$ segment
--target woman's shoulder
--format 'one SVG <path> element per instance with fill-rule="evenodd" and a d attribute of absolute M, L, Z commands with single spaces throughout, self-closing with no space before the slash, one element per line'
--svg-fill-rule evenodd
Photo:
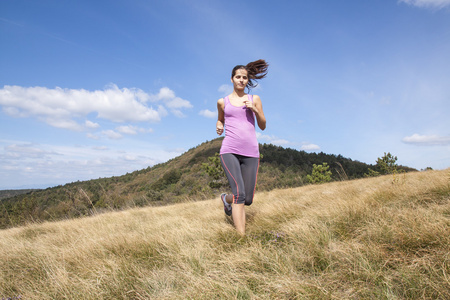
<path fill-rule="evenodd" d="M 220 98 L 217 102 L 218 104 L 222 103 L 222 104 L 226 102 L 227 98 L 228 100 L 230 96 L 231 95 L 226 96 L 222 98 Z"/>
<path fill-rule="evenodd" d="M 220 98 L 217 102 L 217 105 L 218 109 L 224 110 L 225 106 L 225 103 L 224 98 Z"/>
<path fill-rule="evenodd" d="M 253 101 L 261 101 L 260 97 L 257 95 L 251 95 L 253 99 Z"/>

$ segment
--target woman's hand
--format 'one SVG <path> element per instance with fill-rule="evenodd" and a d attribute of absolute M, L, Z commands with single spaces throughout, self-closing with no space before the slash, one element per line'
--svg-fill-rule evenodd
<path fill-rule="evenodd" d="M 216 131 L 219 136 L 222 135 L 223 131 L 224 131 L 224 127 L 222 122 L 218 121 L 217 122 L 216 127 Z"/>
<path fill-rule="evenodd" d="M 247 100 L 245 101 L 244 102 L 245 106 L 249 109 L 251 109 L 256 115 L 258 112 L 258 111 L 256 107 L 255 106 L 252 101 Z"/>

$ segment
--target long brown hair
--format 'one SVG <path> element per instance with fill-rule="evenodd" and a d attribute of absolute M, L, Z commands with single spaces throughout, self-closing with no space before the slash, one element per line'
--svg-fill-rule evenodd
<path fill-rule="evenodd" d="M 256 80 L 263 79 L 261 78 L 267 77 L 266 76 L 268 72 L 268 67 L 269 65 L 265 60 L 261 59 L 255 61 L 251 62 L 244 66 L 245 65 L 238 65 L 234 67 L 232 71 L 231 77 L 232 79 L 235 75 L 236 71 L 239 69 L 245 69 L 247 72 L 249 80 L 247 86 L 246 86 L 249 90 L 257 86 L 257 84 Z"/>

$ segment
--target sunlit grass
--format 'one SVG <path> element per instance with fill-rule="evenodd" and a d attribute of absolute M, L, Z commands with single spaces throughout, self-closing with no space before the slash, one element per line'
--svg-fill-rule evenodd
<path fill-rule="evenodd" d="M 225 217 L 219 198 L 207 201 L 178 204 L 172 206 L 134 209 L 61 222 L 37 224 L 0 231 L 0 297 L 23 299 L 444 299 L 450 299 L 449 265 L 450 233 L 450 171 L 440 171 L 408 173 L 393 183 L 391 176 L 340 182 L 267 192 L 257 194 L 254 205 L 247 209 L 247 234 L 244 238 L 236 234 L 230 220 Z"/>

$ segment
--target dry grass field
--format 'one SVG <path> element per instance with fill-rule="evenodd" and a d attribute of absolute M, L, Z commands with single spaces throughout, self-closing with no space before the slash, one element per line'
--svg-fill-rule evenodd
<path fill-rule="evenodd" d="M 34 224 L 0 231 L 0 298 L 23 299 L 450 299 L 450 170 L 405 173 L 399 177 L 387 176 L 258 193 L 253 206 L 247 208 L 247 236 L 239 237 L 235 232 L 231 221 L 225 217 L 219 197 L 211 200 L 101 214 L 92 217 L 51 223 Z"/>

